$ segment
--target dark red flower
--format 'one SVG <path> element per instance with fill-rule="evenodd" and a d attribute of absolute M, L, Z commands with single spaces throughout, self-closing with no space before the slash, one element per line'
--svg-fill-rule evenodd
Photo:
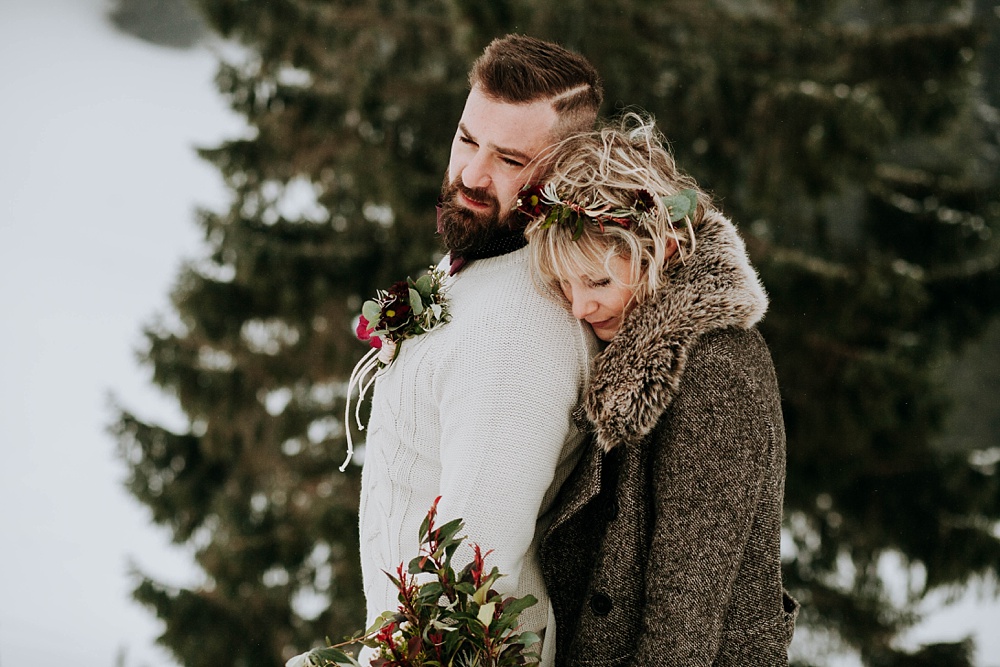
<path fill-rule="evenodd" d="M 405 281 L 397 281 L 387 291 L 387 297 L 380 314 L 380 320 L 388 329 L 393 330 L 407 323 L 411 316 L 412 309 L 409 303 L 409 284 Z"/>
<path fill-rule="evenodd" d="M 644 189 L 638 189 L 635 194 L 636 199 L 633 208 L 637 211 L 644 212 L 653 211 L 656 206 L 656 201 L 652 194 Z"/>
<path fill-rule="evenodd" d="M 388 295 L 393 298 L 408 301 L 409 295 L 409 283 L 404 280 L 393 283 L 387 291 Z"/>
<path fill-rule="evenodd" d="M 542 201 L 542 185 L 533 185 L 523 188 L 519 194 L 517 201 L 516 210 L 531 219 L 538 217 L 546 212 L 549 206 Z"/>

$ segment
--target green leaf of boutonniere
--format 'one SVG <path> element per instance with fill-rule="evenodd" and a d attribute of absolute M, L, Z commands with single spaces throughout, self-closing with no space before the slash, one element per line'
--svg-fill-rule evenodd
<path fill-rule="evenodd" d="M 429 274 L 424 274 L 415 281 L 414 285 L 416 289 L 423 298 L 429 300 L 432 294 L 433 284 L 433 277 Z"/>
<path fill-rule="evenodd" d="M 381 306 L 376 301 L 368 300 L 362 305 L 362 314 L 368 322 L 373 324 L 378 322 L 381 314 Z"/>
<path fill-rule="evenodd" d="M 424 309 L 424 307 L 421 295 L 417 290 L 411 287 L 409 290 L 409 300 L 414 316 L 420 316 Z"/>

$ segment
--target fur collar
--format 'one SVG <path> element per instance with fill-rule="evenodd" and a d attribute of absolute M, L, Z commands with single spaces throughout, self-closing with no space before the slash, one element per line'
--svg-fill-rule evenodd
<path fill-rule="evenodd" d="M 666 267 L 667 281 L 660 291 L 635 309 L 626 317 L 618 334 L 594 361 L 590 384 L 584 404 L 585 415 L 602 450 L 609 451 L 619 444 L 636 445 L 652 430 L 677 393 L 689 350 L 700 336 L 711 331 L 734 326 L 749 329 L 762 318 L 767 306 L 767 297 L 756 273 L 749 263 L 744 243 L 730 221 L 718 213 L 707 216 L 698 235 L 695 252 L 682 263 L 675 259 Z"/>

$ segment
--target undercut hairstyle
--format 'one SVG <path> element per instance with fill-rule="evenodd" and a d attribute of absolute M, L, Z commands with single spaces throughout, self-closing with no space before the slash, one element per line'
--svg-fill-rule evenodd
<path fill-rule="evenodd" d="M 485 95 L 497 101 L 515 104 L 529 103 L 541 100 L 551 100 L 559 119 L 555 131 L 558 139 L 574 133 L 593 129 L 603 97 L 602 81 L 597 71 L 586 58 L 559 45 L 523 35 L 508 35 L 492 41 L 473 65 L 469 75 L 470 88 L 478 86 Z"/>
<path fill-rule="evenodd" d="M 651 116 L 630 112 L 617 121 L 612 121 L 597 130 L 569 136 L 550 150 L 555 154 L 547 181 L 561 200 L 583 206 L 606 205 L 610 209 L 628 209 L 637 201 L 637 192 L 644 191 L 658 201 L 687 189 L 693 190 L 698 204 L 685 221 L 672 222 L 662 203 L 625 227 L 612 223 L 587 222 L 578 236 L 575 226 L 561 223 L 549 224 L 543 215 L 529 223 L 525 233 L 530 245 L 534 274 L 541 278 L 543 292 L 561 301 L 559 283 L 571 277 L 613 275 L 609 265 L 615 256 L 629 260 L 632 282 L 628 285 L 636 302 L 642 302 L 661 289 L 668 279 L 665 270 L 668 263 L 683 261 L 696 250 L 696 239 L 707 213 L 713 209 L 711 197 L 699 188 L 694 179 L 679 170 L 663 136 L 659 133 Z M 676 253 L 669 255 L 671 240 L 677 245 Z"/>

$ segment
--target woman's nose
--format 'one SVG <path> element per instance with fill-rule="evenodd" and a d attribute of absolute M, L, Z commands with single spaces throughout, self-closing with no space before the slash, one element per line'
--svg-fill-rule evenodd
<path fill-rule="evenodd" d="M 578 294 L 575 298 L 572 294 L 569 298 L 571 303 L 572 314 L 575 318 L 582 320 L 591 314 L 596 310 L 596 302 L 582 294 Z"/>

